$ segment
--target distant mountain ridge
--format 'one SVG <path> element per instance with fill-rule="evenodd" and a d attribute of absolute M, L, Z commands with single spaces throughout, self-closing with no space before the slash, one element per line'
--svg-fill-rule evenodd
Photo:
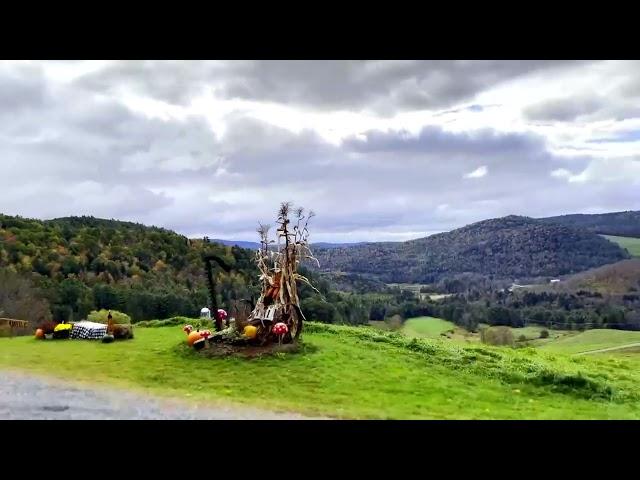
<path fill-rule="evenodd" d="M 617 245 L 594 233 L 581 229 L 521 216 L 511 216 L 481 221 L 455 230 L 405 242 L 395 243 L 374 243 L 346 248 L 318 249 L 314 251 L 323 270 L 370 275 L 386 282 L 432 283 L 449 274 L 474 273 L 504 278 L 538 277 L 563 275 L 577 272 L 629 258 L 628 253 Z"/>
<path fill-rule="evenodd" d="M 257 242 L 236 240 L 210 239 L 210 242 L 214 243 L 218 243 L 227 246 L 237 246 L 239 247 L 253 250 L 257 250 L 261 245 Z M 312 243 L 311 246 L 313 248 L 348 248 L 353 246 L 362 245 L 369 242 L 345 243 L 339 243 L 321 242 L 316 243 Z"/>
<path fill-rule="evenodd" d="M 361 274 L 378 281 L 403 283 L 407 282 L 432 283 L 450 274 L 474 273 L 495 277 L 519 278 L 526 277 L 567 275 L 629 258 L 628 252 L 597 234 L 603 233 L 630 234 L 635 230 L 624 227 L 634 223 L 640 212 L 616 212 L 609 214 L 587 215 L 571 215 L 539 219 L 517 216 L 511 216 L 478 222 L 455 230 L 405 242 L 365 242 L 353 244 L 322 242 L 311 245 L 324 271 Z M 201 268 L 193 247 L 202 243 L 162 228 L 90 217 L 71 217 L 42 221 L 0 216 L 1 242 L 0 263 L 19 269 L 57 276 L 57 272 L 100 277 L 106 282 L 151 282 L 155 287 L 160 284 L 155 277 L 167 276 L 164 285 L 187 282 L 200 283 L 196 278 Z M 236 245 L 244 249 L 256 249 L 259 243 L 229 240 L 211 240 L 223 246 Z M 245 264 L 250 255 L 234 251 L 226 254 L 240 256 Z M 14 227 L 24 231 L 16 236 L 19 243 L 14 245 Z"/>
<path fill-rule="evenodd" d="M 572 214 L 550 217 L 540 218 L 540 222 L 559 224 L 572 227 L 581 228 L 594 233 L 608 235 L 632 237 L 640 237 L 640 211 L 622 211 L 599 214 Z"/>
<path fill-rule="evenodd" d="M 632 237 L 636 237 L 640 238 L 640 211 L 633 211 L 628 211 L 614 212 L 599 214 L 571 214 L 548 217 L 542 217 L 535 219 L 544 223 L 564 225 L 570 227 L 581 228 L 597 234 Z M 349 242 L 343 243 L 319 242 L 312 245 L 319 248 L 334 248 L 349 247 L 370 244 L 398 244 L 403 242 Z M 227 246 L 238 246 L 243 248 L 254 249 L 259 248 L 259 243 L 250 241 L 217 239 L 210 240 Z M 409 241 L 421 240 L 419 238 Z"/>

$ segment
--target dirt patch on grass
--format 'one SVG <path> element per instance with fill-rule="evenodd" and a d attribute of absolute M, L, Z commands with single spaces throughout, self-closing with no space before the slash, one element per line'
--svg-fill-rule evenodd
<path fill-rule="evenodd" d="M 310 353 L 314 349 L 309 345 L 304 344 L 300 342 L 285 344 L 269 344 L 264 346 L 252 345 L 236 345 L 225 343 L 214 343 L 210 344 L 209 348 L 204 348 L 200 350 L 196 350 L 190 349 L 193 354 L 200 355 L 205 357 L 214 358 L 233 356 L 251 359 L 266 356 L 272 356 L 280 354 Z"/>

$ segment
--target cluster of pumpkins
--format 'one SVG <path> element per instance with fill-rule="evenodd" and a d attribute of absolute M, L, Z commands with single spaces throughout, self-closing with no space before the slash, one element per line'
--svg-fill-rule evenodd
<path fill-rule="evenodd" d="M 42 328 L 38 328 L 35 333 L 35 339 L 56 338 L 69 338 L 70 333 L 72 328 L 72 324 L 63 323 L 59 323 L 54 327 L 53 333 L 45 334 L 45 332 Z"/>
<path fill-rule="evenodd" d="M 187 342 L 189 346 L 194 348 L 198 350 L 204 347 L 207 339 L 211 336 L 211 332 L 208 330 L 198 331 L 200 330 L 193 331 L 193 327 L 191 325 L 187 325 L 182 329 L 187 335 Z"/>
<path fill-rule="evenodd" d="M 205 347 L 207 339 L 211 336 L 211 332 L 208 330 L 199 330 L 193 331 L 193 325 L 187 325 L 183 327 L 183 331 L 187 334 L 187 344 L 197 350 L 199 350 Z M 288 332 L 288 326 L 280 321 L 273 326 L 272 331 L 282 340 L 283 336 Z M 257 334 L 257 327 L 250 325 L 244 327 L 243 332 L 244 336 L 250 339 L 256 338 Z"/>

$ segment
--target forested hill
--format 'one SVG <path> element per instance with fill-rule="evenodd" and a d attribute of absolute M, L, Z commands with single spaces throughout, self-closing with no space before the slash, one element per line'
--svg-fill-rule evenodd
<path fill-rule="evenodd" d="M 387 282 L 405 282 L 428 283 L 436 281 L 447 274 L 471 272 L 505 278 L 513 278 L 555 276 L 577 272 L 627 258 L 628 254 L 618 246 L 596 234 L 557 224 L 543 222 L 527 217 L 509 216 L 479 222 L 448 232 L 406 242 L 392 243 L 374 243 L 347 248 L 315 249 L 314 252 L 323 270 L 368 274 Z"/>
<path fill-rule="evenodd" d="M 203 268 L 202 255 L 205 250 L 223 257 L 235 270 L 231 275 L 218 272 L 220 300 L 248 297 L 250 285 L 258 275 L 252 260 L 253 252 L 241 248 L 211 244 L 205 245 L 203 241 L 189 239 L 169 230 L 132 223 L 86 217 L 74 217 L 43 221 L 0 215 L 0 269 L 30 277 L 45 293 L 56 319 L 82 318 L 93 308 L 110 308 L 125 311 L 138 320 L 198 313 L 201 307 L 209 303 Z"/>
<path fill-rule="evenodd" d="M 543 218 L 539 219 L 542 223 L 557 224 L 573 227 L 582 228 L 594 233 L 601 234 L 619 236 L 640 237 L 640 211 L 625 211 L 600 214 L 574 214 Z"/>

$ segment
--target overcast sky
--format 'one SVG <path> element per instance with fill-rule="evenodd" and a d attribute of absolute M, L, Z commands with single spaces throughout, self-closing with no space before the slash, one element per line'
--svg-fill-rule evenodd
<path fill-rule="evenodd" d="M 1 213 L 46 219 L 71 215 L 93 215 L 167 227 L 189 236 L 255 240 L 257 222 L 270 223 L 280 202 L 287 199 L 316 212 L 311 241 L 363 241 L 411 239 L 508 214 L 540 216 L 640 209 L 640 62 L 634 61 L 178 61 L 65 61 L 21 62 L 0 62 L 0 209 Z"/>

